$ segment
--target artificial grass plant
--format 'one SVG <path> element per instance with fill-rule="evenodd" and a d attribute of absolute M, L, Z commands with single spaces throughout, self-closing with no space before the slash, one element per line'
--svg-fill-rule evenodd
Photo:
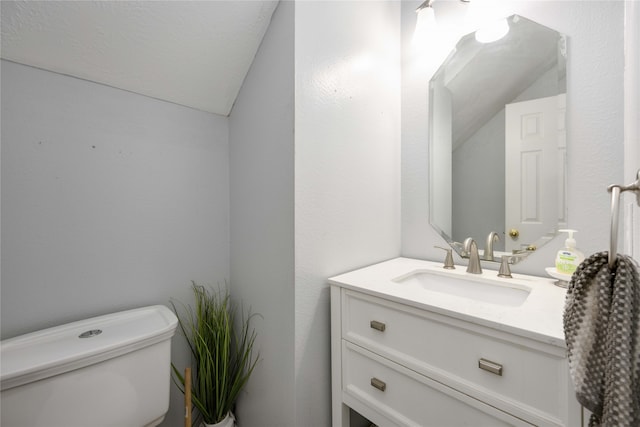
<path fill-rule="evenodd" d="M 242 316 L 236 328 L 236 319 L 237 309 L 231 302 L 227 291 L 212 291 L 192 281 L 192 288 L 195 299 L 195 308 L 182 304 L 180 313 L 172 300 L 171 304 L 178 318 L 178 322 L 191 350 L 193 379 L 192 384 L 192 403 L 200 414 L 194 418 L 196 426 L 200 419 L 207 424 L 213 424 L 222 421 L 229 412 L 233 412 L 235 403 L 241 390 L 247 382 L 255 367 L 259 357 L 253 355 L 253 348 L 256 336 L 255 330 L 250 328 L 250 321 L 254 315 Z M 172 362 L 173 380 L 184 394 L 185 378 Z"/>

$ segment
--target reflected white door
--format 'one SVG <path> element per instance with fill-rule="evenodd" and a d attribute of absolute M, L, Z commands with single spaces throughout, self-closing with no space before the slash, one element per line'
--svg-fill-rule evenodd
<path fill-rule="evenodd" d="M 515 250 L 522 250 L 532 246 L 537 247 L 554 236 L 558 227 L 566 226 L 566 208 L 565 203 L 566 181 L 566 143 L 564 123 L 565 105 L 565 94 L 510 104 L 506 105 L 505 116 L 505 207 L 505 250 L 509 252 Z M 510 236 L 511 230 L 516 230 L 518 236 Z"/>

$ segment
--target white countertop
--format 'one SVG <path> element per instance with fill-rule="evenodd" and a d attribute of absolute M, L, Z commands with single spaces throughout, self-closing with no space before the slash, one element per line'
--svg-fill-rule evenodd
<path fill-rule="evenodd" d="M 401 303 L 522 336 L 564 348 L 563 314 L 566 290 L 554 285 L 554 279 L 517 274 L 513 274 L 513 279 L 497 278 L 497 271 L 484 269 L 481 275 L 466 273 L 466 266 L 457 266 L 455 270 L 444 270 L 441 263 L 407 258 L 397 258 L 336 276 L 329 279 L 330 284 L 389 299 Z M 503 283 L 517 287 L 531 288 L 531 292 L 522 305 L 516 307 L 499 305 L 458 296 L 406 286 L 392 280 L 417 270 L 426 270 L 454 277 L 473 280 L 491 280 L 496 279 L 494 283 Z"/>

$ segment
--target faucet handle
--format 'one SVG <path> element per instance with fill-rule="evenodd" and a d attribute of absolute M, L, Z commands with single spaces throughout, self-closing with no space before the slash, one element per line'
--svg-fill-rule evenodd
<path fill-rule="evenodd" d="M 446 248 L 438 246 L 434 246 L 434 248 L 436 248 L 444 250 L 447 252 L 444 263 L 443 268 L 446 269 L 455 269 L 455 267 L 452 254 L 452 249 L 450 248 Z"/>
<path fill-rule="evenodd" d="M 518 254 L 506 255 L 501 256 L 501 263 L 498 275 L 498 277 L 505 278 L 513 278 L 510 270 L 509 261 L 510 259 L 515 258 L 522 257 L 528 255 L 525 253 L 516 253 Z"/>

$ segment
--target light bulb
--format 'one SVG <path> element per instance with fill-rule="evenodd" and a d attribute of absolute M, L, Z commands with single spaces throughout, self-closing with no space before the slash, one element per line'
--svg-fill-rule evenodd
<path fill-rule="evenodd" d="M 504 37 L 509 31 L 509 27 L 508 23 L 506 19 L 500 19 L 489 24 L 479 29 L 475 33 L 475 38 L 478 42 L 483 43 L 490 43 L 498 40 Z"/>

